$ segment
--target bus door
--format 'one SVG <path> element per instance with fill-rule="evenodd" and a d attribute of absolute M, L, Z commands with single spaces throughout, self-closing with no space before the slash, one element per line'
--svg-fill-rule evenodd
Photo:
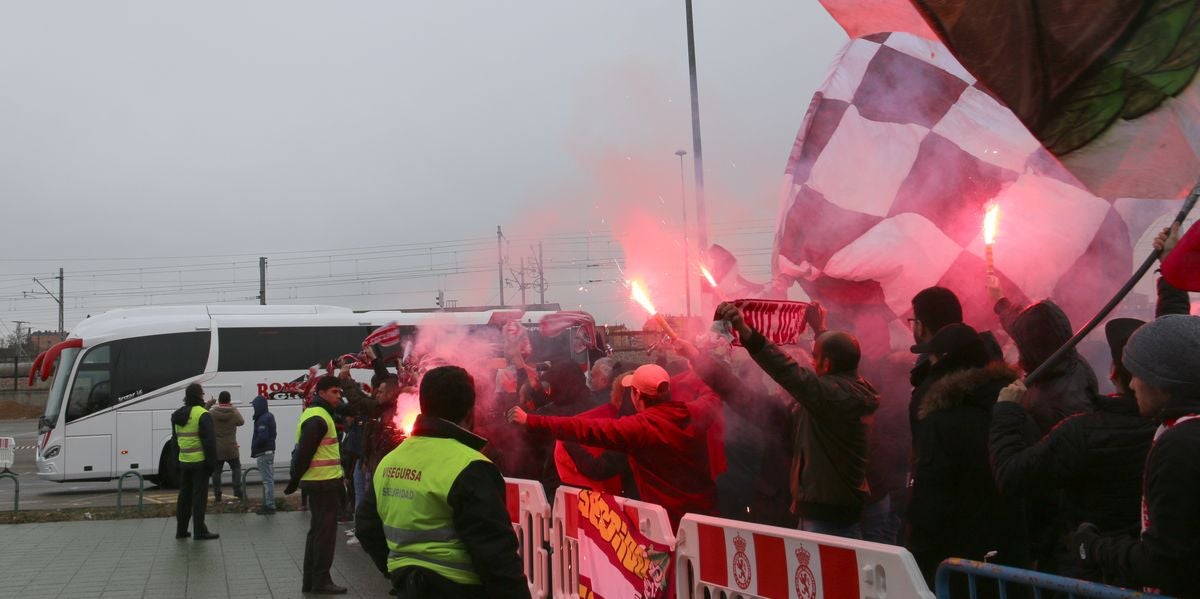
<path fill-rule="evenodd" d="M 158 452 L 154 450 L 153 427 L 153 412 L 149 410 L 121 410 L 116 412 L 117 430 L 115 453 L 116 470 L 112 475 L 117 476 L 131 470 L 153 469 L 158 467 Z"/>

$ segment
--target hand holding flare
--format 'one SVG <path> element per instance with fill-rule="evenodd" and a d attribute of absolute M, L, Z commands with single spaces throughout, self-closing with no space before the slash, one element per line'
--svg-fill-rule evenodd
<path fill-rule="evenodd" d="M 631 281 L 630 285 L 631 289 L 631 297 L 645 309 L 649 314 L 655 318 L 667 336 L 674 340 L 679 338 L 677 334 L 662 315 L 658 313 L 648 296 L 643 286 L 637 281 Z"/>

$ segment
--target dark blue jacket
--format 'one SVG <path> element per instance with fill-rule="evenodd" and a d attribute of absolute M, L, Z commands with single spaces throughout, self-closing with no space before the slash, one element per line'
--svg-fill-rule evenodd
<path fill-rule="evenodd" d="M 273 414 L 269 412 L 266 397 L 258 396 L 252 401 L 254 426 L 251 447 L 251 458 L 266 452 L 275 450 L 276 426 Z"/>

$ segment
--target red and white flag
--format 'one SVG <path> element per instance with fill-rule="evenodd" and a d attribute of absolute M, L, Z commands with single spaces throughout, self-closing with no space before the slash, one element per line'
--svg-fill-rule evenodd
<path fill-rule="evenodd" d="M 671 575 L 672 551 L 670 547 L 650 541 L 638 530 L 637 525 L 618 504 L 613 496 L 583 489 L 578 495 L 577 506 L 568 506 L 568 511 L 575 509 L 577 517 L 567 517 L 576 525 L 575 534 L 578 540 L 579 564 L 579 596 L 595 599 L 614 599 L 631 597 L 649 599 L 668 597 Z"/>
<path fill-rule="evenodd" d="M 387 346 L 392 346 L 398 344 L 401 337 L 398 323 L 392 322 L 377 329 L 365 338 L 363 342 L 363 348 L 374 345 Z"/>

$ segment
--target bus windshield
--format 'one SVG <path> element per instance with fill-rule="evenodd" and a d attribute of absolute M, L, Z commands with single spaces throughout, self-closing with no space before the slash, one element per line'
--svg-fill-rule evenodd
<path fill-rule="evenodd" d="M 69 348 L 62 351 L 59 357 L 44 414 L 39 424 L 39 431 L 44 432 L 54 428 L 57 424 L 67 387 L 67 383 L 74 365 L 80 353 L 80 348 Z"/>

